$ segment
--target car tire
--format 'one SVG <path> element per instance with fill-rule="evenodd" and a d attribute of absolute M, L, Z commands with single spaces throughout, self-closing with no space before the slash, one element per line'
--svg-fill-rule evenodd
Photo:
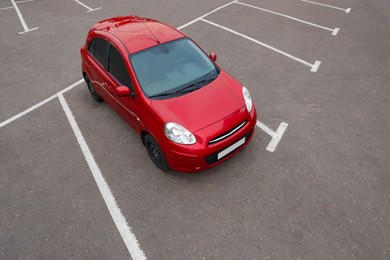
<path fill-rule="evenodd" d="M 85 79 L 85 81 L 87 85 L 89 91 L 91 95 L 96 102 L 103 102 L 103 98 L 99 95 L 98 94 L 95 89 L 93 85 L 88 76 L 86 76 Z"/>
<path fill-rule="evenodd" d="M 149 156 L 153 162 L 157 167 L 163 171 L 168 171 L 169 169 L 168 164 L 162 151 L 153 137 L 149 135 L 146 135 L 144 140 L 145 142 L 145 146 Z"/>

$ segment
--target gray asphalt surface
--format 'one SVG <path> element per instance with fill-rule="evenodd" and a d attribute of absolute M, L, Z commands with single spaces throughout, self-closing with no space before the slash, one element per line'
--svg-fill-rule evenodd
<path fill-rule="evenodd" d="M 232 4 L 204 18 L 209 21 L 229 28 L 312 64 L 317 60 L 322 61 L 317 72 L 311 72 L 309 67 L 258 44 L 202 21 L 182 29 L 208 52 L 216 51 L 220 66 L 242 82 L 250 90 L 257 109 L 260 121 L 275 131 L 282 121 L 289 125 L 274 153 L 266 151 L 272 137 L 258 127 L 250 145 L 224 164 L 198 174 L 162 173 L 152 163 L 138 136 L 108 105 L 95 103 L 83 83 L 64 94 L 83 135 L 124 216 L 148 259 L 390 259 L 390 139 L 389 135 L 390 93 L 390 2 L 383 0 L 321 0 L 326 4 L 351 9 L 350 13 L 297 0 L 241 0 L 246 3 L 330 28 L 341 28 L 335 37 L 330 31 L 239 4 Z M 59 101 L 55 98 L 31 112 L 0 128 L 0 259 L 129 259 L 130 255 L 113 221 Z M 86 5 L 103 9 L 87 13 L 85 8 L 73 1 L 36 0 L 18 5 L 29 28 L 40 27 L 35 31 L 17 35 L 23 28 L 14 9 L 0 10 L 1 50 L 0 123 L 64 89 L 81 78 L 79 50 L 89 29 L 95 22 L 113 16 L 131 14 L 131 6 L 139 15 L 156 19 L 178 27 L 230 1 L 205 1 L 173 0 L 168 2 L 152 0 L 124 1 L 84 0 Z M 0 9 L 13 5 L 10 1 L 1 0 Z"/>

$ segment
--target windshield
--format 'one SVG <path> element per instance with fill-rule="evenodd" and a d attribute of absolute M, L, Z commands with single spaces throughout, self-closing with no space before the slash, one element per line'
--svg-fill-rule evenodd
<path fill-rule="evenodd" d="M 187 93 L 206 85 L 218 76 L 219 71 L 205 54 L 203 51 L 188 38 L 181 39 L 162 44 L 131 55 L 130 59 L 142 90 L 150 98 L 165 98 Z"/>

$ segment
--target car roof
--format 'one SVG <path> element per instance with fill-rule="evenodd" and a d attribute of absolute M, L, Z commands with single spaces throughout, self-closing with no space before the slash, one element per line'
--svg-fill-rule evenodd
<path fill-rule="evenodd" d="M 150 47 L 177 39 L 185 37 L 185 35 L 173 28 L 156 20 L 134 16 L 120 16 L 106 19 L 95 24 L 91 30 L 108 32 L 120 40 L 131 54 Z"/>

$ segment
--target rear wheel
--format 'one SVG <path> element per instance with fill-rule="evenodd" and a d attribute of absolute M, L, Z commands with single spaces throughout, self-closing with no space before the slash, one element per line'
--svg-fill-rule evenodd
<path fill-rule="evenodd" d="M 88 76 L 86 76 L 85 79 L 86 83 L 88 87 L 88 89 L 91 95 L 96 102 L 102 102 L 103 100 L 101 96 L 97 94 L 97 92 L 95 90 L 93 85 Z"/>
<path fill-rule="evenodd" d="M 145 135 L 145 146 L 147 150 L 149 156 L 153 162 L 157 167 L 163 171 L 168 171 L 169 167 L 164 155 L 162 151 L 153 137 L 149 135 Z"/>

